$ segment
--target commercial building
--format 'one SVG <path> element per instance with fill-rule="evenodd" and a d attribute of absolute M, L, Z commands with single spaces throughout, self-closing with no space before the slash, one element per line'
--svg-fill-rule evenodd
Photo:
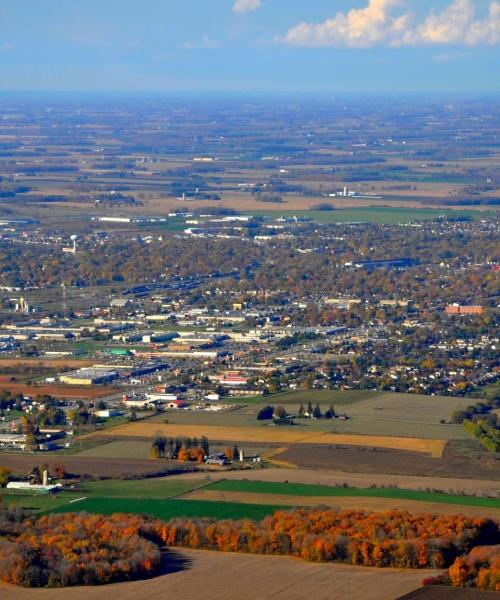
<path fill-rule="evenodd" d="M 484 313 L 484 307 L 478 305 L 474 305 L 462 306 L 458 304 L 454 304 L 446 306 L 445 313 L 448 315 L 479 315 Z"/>

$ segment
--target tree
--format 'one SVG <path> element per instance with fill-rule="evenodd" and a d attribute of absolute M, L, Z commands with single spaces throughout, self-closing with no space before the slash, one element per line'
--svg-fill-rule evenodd
<path fill-rule="evenodd" d="M 238 446 L 235 444 L 232 451 L 233 455 L 233 459 L 235 460 L 239 460 L 239 458 L 240 452 Z"/>
<path fill-rule="evenodd" d="M 161 457 L 160 452 L 160 451 L 157 445 L 153 443 L 150 450 L 150 455 L 149 453 L 150 458 L 157 459 Z"/>
<path fill-rule="evenodd" d="M 269 405 L 260 409 L 257 415 L 257 420 L 268 420 L 272 419 L 274 411 L 274 407 Z"/>
<path fill-rule="evenodd" d="M 201 439 L 201 447 L 203 450 L 206 456 L 210 455 L 209 454 L 209 441 L 207 437 L 206 436 L 202 436 Z"/>
<path fill-rule="evenodd" d="M 9 481 L 12 473 L 8 468 L 4 467 L 0 467 L 0 487 L 5 487 Z"/>
<path fill-rule="evenodd" d="M 178 460 L 183 461 L 187 461 L 191 460 L 191 454 L 189 450 L 185 448 L 181 448 L 178 453 Z"/>
<path fill-rule="evenodd" d="M 53 468 L 53 472 L 54 476 L 55 477 L 59 479 L 64 479 L 65 478 L 67 473 L 66 470 L 65 465 L 61 463 L 56 463 Z"/>
<path fill-rule="evenodd" d="M 158 447 L 159 457 L 164 457 L 165 452 L 166 444 L 167 441 L 165 436 L 160 432 L 157 432 L 153 440 L 152 445 Z"/>
<path fill-rule="evenodd" d="M 35 466 L 32 470 L 30 476 L 32 479 L 33 483 L 37 484 L 41 484 L 42 482 L 42 474 L 39 467 Z"/>
<path fill-rule="evenodd" d="M 276 419 L 284 419 L 288 416 L 287 415 L 285 408 L 282 406 L 277 406 L 273 413 L 273 417 Z"/>
<path fill-rule="evenodd" d="M 313 417 L 316 419 L 321 419 L 323 415 L 322 414 L 321 407 L 320 409 L 319 403 L 317 403 L 313 410 Z"/>
<path fill-rule="evenodd" d="M 330 405 L 329 409 L 325 412 L 324 417 L 327 419 L 332 419 L 336 417 L 335 409 L 334 409 L 333 405 Z"/>

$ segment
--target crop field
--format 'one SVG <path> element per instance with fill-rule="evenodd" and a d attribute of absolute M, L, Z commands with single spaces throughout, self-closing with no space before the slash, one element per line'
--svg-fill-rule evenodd
<path fill-rule="evenodd" d="M 213 441 L 268 443 L 323 444 L 339 444 L 407 450 L 429 454 L 433 456 L 441 456 L 446 444 L 446 440 L 441 440 L 365 435 L 349 435 L 315 431 L 305 431 L 299 427 L 230 427 L 183 424 L 172 424 L 144 422 L 134 422 L 117 426 L 106 432 L 96 432 L 83 437 L 95 440 L 104 435 L 110 437 L 146 438 L 151 439 L 158 432 L 170 437 L 182 436 L 199 438 L 204 435 Z"/>
<path fill-rule="evenodd" d="M 278 452 L 272 457 L 300 468 L 329 470 L 386 475 L 409 475 L 423 477 L 445 477 L 490 480 L 500 481 L 500 472 L 497 461 L 494 457 L 484 454 L 479 457 L 466 456 L 453 448 L 446 447 L 441 457 L 433 457 L 420 452 L 414 452 L 395 449 L 350 446 L 346 444 L 317 445 L 305 444 L 291 444 L 288 448 Z"/>
<path fill-rule="evenodd" d="M 82 399 L 103 397 L 120 391 L 118 388 L 110 387 L 80 386 L 48 384 L 39 384 L 30 385 L 9 381 L 7 382 L 0 382 L 0 391 L 6 390 L 12 393 L 20 393 L 31 396 L 42 395 L 51 395 L 60 398 Z"/>
<path fill-rule="evenodd" d="M 471 479 L 472 478 L 401 475 L 377 474 L 347 472 L 338 470 L 292 469 L 285 469 L 270 467 L 242 471 L 235 470 L 205 473 L 188 473 L 178 476 L 169 477 L 170 481 L 178 478 L 195 482 L 200 486 L 204 483 L 211 483 L 222 480 L 234 480 L 259 481 L 285 483 L 298 483 L 316 486 L 337 487 L 347 485 L 356 488 L 373 488 L 377 486 L 384 486 L 388 488 L 401 488 L 417 491 L 438 491 L 458 495 L 476 495 L 478 491 L 494 498 L 500 498 L 500 481 Z"/>
<path fill-rule="evenodd" d="M 24 476 L 32 470 L 34 466 L 44 463 L 48 464 L 49 470 L 59 463 L 63 463 L 68 473 L 80 476 L 88 474 L 94 477 L 111 477 L 118 478 L 126 474 L 140 476 L 166 469 L 191 470 L 190 464 L 177 461 L 159 460 L 132 458 L 111 458 L 96 456 L 81 456 L 77 454 L 70 455 L 61 453 L 41 454 L 27 454 L 23 453 L 11 454 L 0 452 L 0 465 L 9 469 L 17 476 Z"/>
<path fill-rule="evenodd" d="M 500 511 L 500 498 L 489 498 L 434 492 L 419 491 L 396 488 L 366 488 L 334 487 L 295 483 L 289 483 L 262 481 L 234 480 L 221 480 L 208 485 L 204 490 L 213 491 L 236 492 L 279 495 L 285 495 L 301 497 L 369 497 L 410 500 L 457 505 L 475 506 L 494 509 Z"/>
<path fill-rule="evenodd" d="M 4 367 L 13 367 L 24 366 L 31 367 L 41 366 L 58 370 L 73 369 L 92 365 L 95 361 L 84 359 L 46 358 L 23 358 L 0 358 L 0 373 L 2 373 Z"/>
<path fill-rule="evenodd" d="M 318 402 L 324 412 L 332 404 L 337 413 L 346 413 L 348 420 L 297 419 L 294 424 L 303 431 L 326 431 L 345 434 L 386 436 L 449 440 L 470 438 L 461 426 L 441 422 L 449 420 L 453 411 L 469 405 L 471 399 L 440 396 L 420 396 L 412 394 L 404 394 L 367 391 L 312 390 L 280 393 L 264 398 L 237 399 L 236 403 L 242 405 L 238 409 L 222 413 L 194 412 L 175 410 L 150 418 L 151 422 L 164 422 L 167 418 L 169 423 L 183 425 L 199 425 L 233 427 L 267 427 L 269 422 L 257 421 L 257 413 L 262 407 L 268 404 L 275 406 L 283 405 L 289 414 L 297 415 L 301 404 L 305 409 L 309 401 L 314 405 Z"/>
<path fill-rule="evenodd" d="M 313 506 L 323 505 L 335 508 L 360 508 L 368 510 L 388 510 L 392 508 L 400 508 L 415 512 L 437 512 L 447 514 L 462 512 L 475 516 L 490 516 L 500 518 L 500 499 L 470 496 L 432 491 L 395 488 L 371 488 L 332 486 L 292 482 L 241 479 L 246 473 L 230 473 L 240 478 L 224 479 L 224 473 L 213 474 L 217 479 L 213 482 L 211 474 L 197 474 L 193 476 L 175 476 L 142 480 L 106 480 L 81 483 L 76 487 L 55 496 L 29 495 L 2 490 L 1 497 L 5 503 L 40 512 L 77 512 L 84 511 L 105 514 L 117 512 L 146 514 L 165 520 L 177 517 L 242 518 L 260 519 L 280 507 Z"/>
<path fill-rule="evenodd" d="M 64 504 L 50 512 L 69 512 L 82 511 L 101 514 L 112 514 L 118 512 L 125 513 L 146 514 L 166 521 L 177 517 L 227 519 L 240 519 L 245 518 L 260 520 L 266 516 L 271 514 L 282 507 L 274 505 L 240 503 L 194 500 L 143 498 L 111 498 L 93 497 L 70 504 Z"/>
<path fill-rule="evenodd" d="M 292 496 L 284 494 L 264 494 L 248 492 L 231 492 L 201 489 L 185 495 L 185 499 L 202 501 L 265 504 L 270 503 L 283 506 L 290 510 L 298 506 L 303 507 L 316 507 L 321 506 L 336 510 L 359 510 L 385 512 L 395 509 L 403 510 L 414 513 L 447 514 L 465 514 L 471 517 L 500 519 L 500 510 L 490 508 L 466 505 L 457 505 L 417 500 L 362 496 Z"/>
<path fill-rule="evenodd" d="M 392 224 L 405 223 L 411 221 L 419 221 L 434 220 L 443 214 L 447 216 L 470 216 L 474 219 L 479 218 L 487 218 L 488 214 L 495 215 L 497 211 L 491 210 L 482 212 L 473 210 L 435 209 L 404 207 L 366 206 L 352 206 L 348 208 L 342 208 L 332 211 L 294 210 L 253 210 L 252 213 L 270 216 L 298 217 L 309 218 L 322 223 L 336 223 L 365 222 L 385 224 Z"/>
<path fill-rule="evenodd" d="M 150 442 L 140 441 L 115 441 L 97 445 L 81 451 L 77 453 L 79 457 L 106 458 L 112 458 L 121 459 L 125 458 L 148 459 L 151 447 Z"/>
<path fill-rule="evenodd" d="M 26 589 L 0 583 L 0 595 L 3 600 L 100 600 L 105 596 L 107 600 L 148 600 L 161 597 L 182 599 L 199 598 L 206 600 L 234 600 L 236 589 L 238 600 L 261 600 L 268 597 L 277 600 L 296 600 L 309 597 L 319 600 L 342 600 L 352 598 L 358 600 L 394 600 L 420 587 L 423 578 L 432 575 L 433 571 L 423 570 L 379 569 L 330 563 L 315 563 L 287 557 L 215 552 L 186 549 L 172 549 L 167 555 L 173 566 L 166 573 L 148 580 L 119 583 L 104 586 L 89 586 L 59 589 Z"/>

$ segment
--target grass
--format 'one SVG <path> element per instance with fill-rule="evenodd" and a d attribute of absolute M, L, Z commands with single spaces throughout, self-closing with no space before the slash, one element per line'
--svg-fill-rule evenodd
<path fill-rule="evenodd" d="M 184 494 L 192 490 L 198 483 L 186 480 L 178 479 L 169 480 L 168 478 L 162 478 L 160 479 L 136 480 L 107 480 L 85 483 L 81 489 L 81 496 L 94 495 L 99 497 L 114 498 L 132 498 L 155 499 L 164 499 Z"/>
<path fill-rule="evenodd" d="M 281 392 L 265 397 L 260 397 L 260 402 L 267 404 L 278 405 L 291 403 L 298 404 L 303 403 L 305 408 L 309 399 L 314 405 L 318 402 L 327 408 L 331 402 L 335 405 L 340 405 L 344 406 L 349 405 L 377 397 L 378 392 L 369 390 L 354 390 L 350 391 L 332 390 L 297 390 L 295 391 Z"/>
<path fill-rule="evenodd" d="M 255 427 L 246 427 L 213 425 L 160 423 L 144 422 L 132 422 L 115 427 L 111 431 L 114 437 L 143 438 L 151 439 L 158 431 L 168 437 L 176 436 L 195 437 L 200 438 L 204 435 L 213 441 L 235 442 L 242 444 L 249 442 L 259 443 L 263 446 L 270 442 L 280 444 L 284 443 L 333 444 L 343 444 L 359 446 L 378 447 L 429 453 L 434 456 L 441 456 L 446 441 L 438 439 L 408 438 L 392 436 L 355 435 L 331 433 L 327 431 L 314 429 L 309 430 L 305 427 L 294 426 L 286 427 L 274 427 L 270 424 L 265 426 Z M 88 435 L 92 440 L 109 434 L 105 431 L 98 431 Z"/>
<path fill-rule="evenodd" d="M 268 422 L 257 421 L 257 414 L 260 408 L 268 404 L 275 406 L 283 405 L 290 414 L 297 415 L 301 403 L 305 409 L 309 401 L 314 405 L 318 402 L 324 413 L 332 404 L 337 413 L 347 413 L 349 420 L 328 420 L 296 419 L 294 430 L 303 432 L 304 437 L 315 432 L 335 432 L 340 434 L 369 435 L 448 440 L 469 438 L 462 426 L 442 423 L 448 419 L 453 411 L 464 407 L 470 403 L 470 399 L 440 396 L 423 396 L 409 394 L 364 390 L 296 390 L 273 394 L 266 397 L 230 398 L 226 401 L 237 404 L 238 408 L 229 412 L 213 413 L 178 411 L 171 411 L 153 417 L 149 420 L 164 424 L 166 418 L 170 424 L 200 426 L 234 427 L 264 429 L 269 427 Z"/>
<path fill-rule="evenodd" d="M 419 491 L 395 488 L 348 488 L 306 484 L 240 480 L 223 480 L 210 484 L 206 489 L 230 492 L 234 492 L 287 495 L 301 497 L 372 497 L 409 500 L 457 505 L 472 506 L 500 509 L 500 499 L 450 494 L 441 492 L 435 492 Z"/>
<path fill-rule="evenodd" d="M 191 500 L 163 499 L 117 498 L 93 497 L 68 505 L 60 506 L 50 511 L 58 513 L 65 512 L 77 512 L 82 511 L 100 514 L 112 514 L 117 512 L 139 514 L 145 514 L 166 521 L 179 517 L 194 518 L 239 519 L 246 518 L 260 520 L 266 516 L 271 514 L 282 507 L 271 505 L 250 504 Z"/>
<path fill-rule="evenodd" d="M 473 220 L 484 219 L 498 215 L 495 211 L 487 211 L 440 209 L 398 208 L 379 206 L 372 207 L 354 207 L 329 211 L 297 210 L 266 210 L 246 211 L 250 214 L 257 214 L 272 217 L 291 217 L 295 216 L 312 219 L 325 224 L 357 222 L 366 222 L 382 224 L 392 224 L 405 223 L 409 221 L 426 221 L 435 220 L 441 215 L 448 217 L 471 216 Z"/>
<path fill-rule="evenodd" d="M 72 491 L 64 491 L 55 496 L 33 495 L 12 492 L 5 490 L 0 490 L 0 498 L 7 504 L 13 504 L 34 511 L 49 512 L 66 505 L 68 509 L 82 510 L 79 502 L 71 503 L 71 501 L 79 498 L 86 497 L 91 500 L 95 497 L 120 500 L 127 499 L 142 499 L 143 502 L 152 499 L 165 499 L 187 493 L 197 486 L 198 482 L 186 481 L 175 479 L 171 480 L 163 478 L 159 479 L 135 480 L 106 480 L 84 483 L 79 488 Z"/>

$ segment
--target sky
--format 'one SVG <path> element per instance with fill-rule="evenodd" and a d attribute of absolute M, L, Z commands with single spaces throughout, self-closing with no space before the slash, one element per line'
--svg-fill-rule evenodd
<path fill-rule="evenodd" d="M 500 92 L 500 0 L 0 0 L 0 90 L 45 91 L 172 92 L 206 93 L 231 92 L 258 93 L 287 93 Z"/>

